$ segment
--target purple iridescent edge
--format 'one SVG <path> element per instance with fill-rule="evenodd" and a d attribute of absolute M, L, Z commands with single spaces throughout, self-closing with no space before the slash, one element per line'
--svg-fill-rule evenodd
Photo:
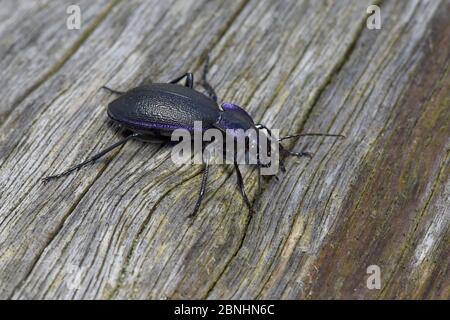
<path fill-rule="evenodd" d="M 191 132 L 195 130 L 193 126 L 174 125 L 164 124 L 160 124 L 145 122 L 145 125 L 143 122 L 127 120 L 127 124 L 136 129 L 155 129 L 172 131 L 178 129 L 183 129 L 187 130 Z M 206 127 L 202 126 L 202 130 L 203 132 L 211 128 L 213 128 L 212 126 Z M 113 118 L 111 118 L 115 121 L 119 121 Z"/>
<path fill-rule="evenodd" d="M 248 112 L 246 110 L 239 106 L 235 104 L 229 103 L 222 103 L 222 105 L 221 105 L 224 110 L 236 110 L 242 112 L 251 119 L 253 119 L 252 118 Z"/>

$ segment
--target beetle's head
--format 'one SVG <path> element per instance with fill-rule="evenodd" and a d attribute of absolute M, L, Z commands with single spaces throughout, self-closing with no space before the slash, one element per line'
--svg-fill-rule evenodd
<path fill-rule="evenodd" d="M 227 103 L 223 103 L 221 106 L 221 114 L 219 119 L 215 126 L 226 132 L 228 137 L 233 137 L 237 141 L 245 141 L 245 150 L 248 157 L 248 150 L 254 150 L 250 153 L 258 157 L 261 150 L 265 150 L 270 156 L 271 142 L 271 137 L 270 130 L 264 126 L 255 124 L 251 116 L 241 107 L 235 104 Z M 261 143 L 264 142 L 265 147 L 261 149 Z M 260 130 L 263 128 L 268 130 Z"/>

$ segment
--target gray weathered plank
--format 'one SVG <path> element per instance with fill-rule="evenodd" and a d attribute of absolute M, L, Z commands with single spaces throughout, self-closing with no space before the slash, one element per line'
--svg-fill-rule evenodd
<path fill-rule="evenodd" d="M 79 159 L 118 138 L 118 132 L 107 126 L 104 107 L 112 96 L 98 89 L 105 84 L 116 86 L 136 86 L 145 76 L 154 75 L 164 81 L 174 77 L 196 63 L 202 55 L 216 40 L 231 21 L 243 3 L 235 1 L 232 5 L 221 2 L 192 2 L 183 1 L 162 3 L 161 2 L 120 2 L 60 70 L 29 95 L 10 115 L 1 129 L 2 151 L 2 209 L 1 254 L 1 270 L 2 296 L 12 295 L 14 289 L 29 273 L 45 249 L 62 228 L 65 221 L 70 216 L 95 179 L 104 169 L 103 165 L 96 166 L 79 183 L 42 185 L 40 179 L 43 175 L 59 168 L 66 166 L 68 158 Z M 160 147 L 151 146 L 142 150 L 143 154 L 152 153 Z M 226 5 L 227 11 L 211 20 L 217 11 L 224 10 Z M 131 245 L 134 239 L 131 234 L 127 241 Z M 93 144 L 93 135 L 101 139 Z M 77 139 L 69 132 L 77 132 Z M 23 180 L 18 178 L 24 172 Z"/>
<path fill-rule="evenodd" d="M 72 37 L 75 48 L 63 63 L 57 54 L 49 65 L 58 67 L 30 90 L 20 89 L 27 94 L 6 116 L 0 131 L 0 298 L 335 298 L 449 297 L 448 261 L 449 219 L 450 78 L 449 73 L 449 1 L 382 2 L 383 24 L 381 31 L 365 29 L 366 9 L 371 1 L 220 1 L 127 2 L 110 3 L 91 10 L 98 23 L 83 39 Z M 104 110 L 112 95 L 98 90 L 103 83 L 123 91 L 147 79 L 166 81 L 187 70 L 199 71 L 205 52 L 211 51 L 210 79 L 222 100 L 243 104 L 257 120 L 285 133 L 301 131 L 344 132 L 348 137 L 342 141 L 308 138 L 289 146 L 299 151 L 305 147 L 314 153 L 314 159 L 288 160 L 286 175 L 266 180 L 261 197 L 255 199 L 256 181 L 253 170 L 245 170 L 246 188 L 259 211 L 251 218 L 236 189 L 233 168 L 213 166 L 202 211 L 193 219 L 186 218 L 194 205 L 200 181 L 200 167 L 192 165 L 174 166 L 170 161 L 170 149 L 134 141 L 98 163 L 64 179 L 43 185 L 38 178 L 59 171 L 119 139 L 120 131 L 108 123 Z M 366 268 L 373 263 L 382 269 L 382 290 L 366 289 Z M 56 40 L 68 31 L 55 32 Z M 46 47 L 41 40 L 35 48 Z M 100 7 L 106 12 L 99 18 Z M 49 73 L 46 65 L 40 72 Z"/>
<path fill-rule="evenodd" d="M 331 145 L 322 141 L 311 141 L 308 147 L 315 155 L 312 161 L 290 166 L 282 182 L 270 184 L 261 198 L 264 211 L 250 226 L 242 246 L 210 293 L 211 298 L 240 297 L 280 298 L 335 297 L 370 297 L 378 295 L 378 291 L 370 291 L 365 287 L 366 267 L 371 264 L 378 264 L 386 274 L 391 267 L 375 249 L 371 250 L 372 238 L 359 242 L 371 258 L 366 258 L 354 243 L 342 248 L 341 257 L 349 251 L 353 254 L 342 259 L 346 262 L 346 270 L 341 270 L 336 257 L 326 262 L 320 260 L 322 251 L 333 251 L 340 244 L 334 242 L 331 235 L 348 213 L 346 203 L 363 184 L 359 184 L 352 190 L 352 184 L 366 170 L 368 154 L 378 157 L 380 152 L 373 153 L 372 147 L 389 124 L 388 119 L 405 108 L 396 102 L 410 79 L 415 65 L 421 65 L 420 57 L 428 58 L 423 51 L 417 51 L 417 46 L 426 41 L 427 23 L 435 13 L 439 4 L 416 2 L 405 8 L 404 2 L 388 3 L 383 7 L 386 13 L 382 31 L 364 30 L 353 51 L 346 62 L 322 93 L 304 127 L 304 131 L 320 131 L 345 132 L 347 140 Z M 273 104 L 288 110 L 282 117 L 277 109 L 272 114 L 266 113 L 268 123 L 274 127 L 278 126 L 268 121 L 279 118 L 286 120 L 293 111 L 286 105 L 301 105 L 302 98 L 294 93 L 306 94 L 295 88 L 300 82 L 294 78 L 304 76 L 300 72 L 293 72 L 293 79 L 286 81 L 286 91 L 290 94 L 286 99 L 282 94 Z M 357 232 L 376 232 L 380 225 L 373 224 L 358 226 Z M 356 210 L 357 220 L 367 224 L 367 212 Z M 441 144 L 436 162 L 442 166 L 442 158 L 445 154 L 445 147 Z M 353 225 L 345 225 L 346 229 L 340 231 L 336 234 L 346 239 L 348 230 L 354 230 Z M 390 248 L 386 253 L 396 257 L 395 248 Z M 438 167 L 436 166 L 428 182 L 432 183 Z M 344 281 L 352 283 L 350 288 L 340 287 Z M 381 210 L 372 214 L 382 217 L 387 213 Z M 448 216 L 448 208 L 443 207 L 440 214 Z M 381 243 L 392 239 L 378 236 Z M 444 137 L 449 137 L 448 126 L 444 130 Z M 448 119 L 448 104 L 443 120 Z M 354 263 L 361 256 L 365 258 L 360 260 L 361 265 Z M 410 23 L 420 19 L 424 24 Z M 296 149 L 301 149 L 305 144 L 298 144 Z M 324 281 L 329 275 L 330 283 Z M 449 10 L 443 5 L 444 13 Z M 425 191 L 424 198 L 430 195 Z M 413 290 L 404 293 L 411 295 Z"/>

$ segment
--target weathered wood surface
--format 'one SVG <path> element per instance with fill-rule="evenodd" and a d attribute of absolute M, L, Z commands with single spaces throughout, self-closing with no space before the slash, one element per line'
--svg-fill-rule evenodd
<path fill-rule="evenodd" d="M 0 107 L 0 298 L 118 299 L 123 298 L 289 298 L 450 298 L 449 252 L 450 194 L 450 1 L 381 1 L 382 30 L 366 29 L 366 9 L 372 1 L 266 1 L 248 0 L 226 1 L 79 1 L 83 19 L 81 31 L 65 29 L 67 1 L 5 1 L 0 7 L 0 84 L 2 100 Z M 266 180 L 261 197 L 255 199 L 256 181 L 253 170 L 245 170 L 245 186 L 259 212 L 251 217 L 238 193 L 232 168 L 213 166 L 202 211 L 193 219 L 186 217 L 193 208 L 201 177 L 201 166 L 174 166 L 170 161 L 170 149 L 137 141 L 128 144 L 99 162 L 64 179 L 43 184 L 41 177 L 61 170 L 119 139 L 123 134 L 106 119 L 105 107 L 114 97 L 98 88 L 105 84 L 123 91 L 146 80 L 166 81 L 190 69 L 199 75 L 205 52 L 211 53 L 210 79 L 222 101 L 231 101 L 245 106 L 257 121 L 287 133 L 302 131 L 341 132 L 348 137 L 343 141 L 307 138 L 288 146 L 299 151 L 305 147 L 314 154 L 313 160 L 288 159 L 286 175 Z M 369 290 L 366 285 L 368 265 L 380 266 L 382 290 Z"/>

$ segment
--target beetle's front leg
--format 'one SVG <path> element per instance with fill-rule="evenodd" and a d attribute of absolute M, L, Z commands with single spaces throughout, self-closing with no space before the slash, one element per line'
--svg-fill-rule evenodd
<path fill-rule="evenodd" d="M 110 88 L 106 86 L 102 86 L 101 89 L 104 89 L 112 93 L 120 95 L 124 94 L 125 92 L 115 90 Z"/>
<path fill-rule="evenodd" d="M 243 178 L 238 165 L 237 162 L 234 162 L 234 166 L 236 171 L 237 177 L 237 183 L 241 194 L 243 198 L 245 203 L 250 211 L 251 214 L 254 214 L 255 212 L 246 194 L 245 189 Z"/>
<path fill-rule="evenodd" d="M 280 144 L 279 143 L 280 152 L 286 156 L 290 156 L 301 157 L 307 157 L 312 158 L 312 153 L 304 151 L 298 152 L 294 152 L 286 149 Z"/>
<path fill-rule="evenodd" d="M 177 83 L 182 80 L 182 79 L 186 77 L 185 87 L 193 88 L 194 81 L 194 77 L 192 73 L 185 73 L 185 74 L 169 82 L 169 83 L 173 84 Z"/>

